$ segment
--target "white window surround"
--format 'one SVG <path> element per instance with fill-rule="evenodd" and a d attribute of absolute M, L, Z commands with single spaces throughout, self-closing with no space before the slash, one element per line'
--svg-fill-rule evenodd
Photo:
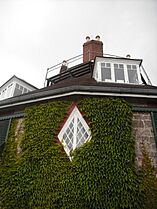
<path fill-rule="evenodd" d="M 106 82 L 119 83 L 136 84 L 142 84 L 141 78 L 140 74 L 139 61 L 129 60 L 116 59 L 102 58 L 97 58 L 95 62 L 94 70 L 93 75 L 96 81 L 101 82 Z M 136 66 L 136 69 L 130 69 L 137 72 L 137 77 L 136 82 L 130 82 L 128 70 L 127 65 L 134 66 Z M 110 64 L 110 68 L 109 67 L 108 70 L 110 69 L 111 72 L 111 79 L 107 78 L 107 79 L 102 78 L 102 68 L 102 63 L 106 63 L 104 65 L 106 66 Z M 118 74 L 118 69 L 123 70 L 124 74 L 124 79 L 119 80 L 117 79 L 116 81 L 115 71 L 116 73 L 115 66 L 116 65 L 118 66 L 117 71 Z M 123 66 L 123 68 L 118 67 L 120 66 Z"/>
<path fill-rule="evenodd" d="M 15 76 L 14 76 L 10 79 L 0 87 L 0 100 L 3 100 L 14 96 L 14 93 L 16 89 L 19 89 L 21 92 L 21 94 L 26 93 L 33 90 L 35 90 L 37 89 L 30 84 L 20 79 Z M 19 88 L 16 88 L 16 84 L 20 85 L 19 86 Z"/>
<path fill-rule="evenodd" d="M 70 152 L 74 150 L 82 145 L 88 140 L 90 139 L 91 135 L 89 128 L 89 127 L 84 119 L 81 114 L 76 105 L 68 118 L 60 132 L 59 131 L 58 137 L 60 141 L 63 145 L 64 149 L 68 156 L 70 156 Z"/>

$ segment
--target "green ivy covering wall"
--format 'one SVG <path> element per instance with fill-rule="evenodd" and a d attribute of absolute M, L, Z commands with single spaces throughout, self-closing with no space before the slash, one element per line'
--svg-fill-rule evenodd
<path fill-rule="evenodd" d="M 100 209 L 104 208 L 109 209 L 132 208 L 142 208 L 142 194 L 140 191 L 140 182 L 137 175 L 134 164 L 135 156 L 135 152 L 134 141 L 132 135 L 132 108 L 124 101 L 116 99 L 99 99 L 90 99 L 84 100 L 79 103 L 80 110 L 84 113 L 84 117 L 88 120 L 92 135 L 92 139 L 88 142 L 80 149 L 76 150 L 73 155 L 73 163 L 75 167 L 75 172 L 74 176 L 75 182 L 72 177 L 70 187 L 75 188 L 72 192 L 74 204 L 70 208 L 87 208 L 93 209 L 95 208 Z M 68 194 L 71 191 L 69 187 Z M 67 207 L 68 209 L 69 202 L 68 201 Z"/>
<path fill-rule="evenodd" d="M 132 107 L 124 101 L 119 99 L 107 99 L 91 98 L 79 101 L 78 106 L 88 124 L 91 129 L 92 139 L 81 147 L 75 150 L 72 154 L 72 161 L 70 161 L 61 144 L 56 143 L 57 135 L 71 105 L 71 102 L 62 101 L 58 101 L 31 107 L 26 110 L 23 139 L 21 144 L 22 154 L 17 157 L 16 148 L 16 143 L 14 139 L 14 132 L 16 125 L 16 120 L 12 122 L 11 128 L 0 166 L 2 167 L 0 174 L 2 177 L 0 181 L 1 188 L 0 193 L 0 205 L 2 209 L 97 209 L 142 209 L 145 196 L 143 183 L 134 166 L 135 154 L 134 140 L 132 136 Z"/>
<path fill-rule="evenodd" d="M 51 208 L 61 208 L 62 204 L 62 198 L 63 194 L 61 188 L 61 182 L 65 175 L 66 177 L 66 172 L 69 172 L 72 166 L 67 155 L 63 151 L 62 146 L 56 143 L 56 134 L 58 133 L 59 127 L 67 113 L 67 110 L 70 105 L 70 102 L 53 102 L 53 103 L 36 106 L 26 109 L 25 125 L 24 130 L 24 134 L 23 139 L 21 144 L 22 152 L 21 157 L 17 159 L 17 161 L 8 167 L 10 163 L 4 158 L 8 158 L 7 151 L 3 159 L 6 162 L 1 164 L 5 169 L 6 172 L 3 175 L 4 179 L 0 182 L 2 186 L 1 190 L 1 194 L 2 208 L 13 209 L 30 209 L 40 208 L 44 209 Z M 16 148 L 11 145 L 14 137 L 14 133 L 11 128 L 11 132 L 7 143 L 6 150 L 11 150 L 10 152 L 12 155 L 12 152 L 16 153 Z"/>

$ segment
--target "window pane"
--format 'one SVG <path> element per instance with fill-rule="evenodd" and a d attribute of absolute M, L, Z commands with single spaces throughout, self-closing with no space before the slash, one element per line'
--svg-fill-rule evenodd
<path fill-rule="evenodd" d="M 118 80 L 123 80 L 124 82 L 124 70 L 122 69 L 116 69 L 114 70 L 115 72 L 115 78 L 116 82 Z"/>
<path fill-rule="evenodd" d="M 79 129 L 80 127 L 81 129 L 82 125 L 81 122 L 80 122 L 77 124 Z"/>
<path fill-rule="evenodd" d="M 22 91 L 19 89 L 15 88 L 15 90 L 13 96 L 17 96 L 22 94 Z"/>
<path fill-rule="evenodd" d="M 7 133 L 9 126 L 9 120 L 3 120 L 5 121 L 0 121 L 0 146 L 4 144 L 2 143 L 5 143 L 5 138 L 6 140 Z"/>
<path fill-rule="evenodd" d="M 70 130 L 69 128 L 66 130 L 67 134 L 71 131 Z"/>
<path fill-rule="evenodd" d="M 107 68 L 105 68 L 101 70 L 101 75 L 102 81 L 105 81 L 105 79 L 111 79 L 111 69 Z"/>
<path fill-rule="evenodd" d="M 82 129 L 82 133 L 86 132 L 85 131 L 84 126 Z"/>
<path fill-rule="evenodd" d="M 88 137 L 87 131 L 85 129 L 82 123 L 78 118 L 77 120 L 77 126 L 78 124 L 77 128 L 77 132 L 76 141 L 77 147 L 78 147 L 83 144 Z"/>
<path fill-rule="evenodd" d="M 70 129 L 74 128 L 73 127 L 73 122 L 71 122 L 69 126 Z"/>
<path fill-rule="evenodd" d="M 65 140 L 68 145 L 70 141 L 68 137 L 66 140 Z"/>
<path fill-rule="evenodd" d="M 73 138 L 73 134 L 71 132 L 69 135 L 70 140 L 71 139 Z"/>
<path fill-rule="evenodd" d="M 76 142 L 77 144 L 80 139 L 81 141 L 82 134 L 80 131 L 77 135 L 77 140 Z"/>
<path fill-rule="evenodd" d="M 137 71 L 135 70 L 128 70 L 128 73 L 129 83 L 139 83 L 138 80 Z"/>
<path fill-rule="evenodd" d="M 27 93 L 27 89 L 25 87 L 24 89 L 24 93 Z"/>
<path fill-rule="evenodd" d="M 20 86 L 20 90 L 23 91 L 23 86 Z"/>
<path fill-rule="evenodd" d="M 101 63 L 101 80 L 104 81 L 107 79 L 111 80 L 111 67 L 110 63 Z"/>
<path fill-rule="evenodd" d="M 127 65 L 127 68 L 128 70 L 131 69 L 131 65 Z"/>
<path fill-rule="evenodd" d="M 137 70 L 136 65 L 132 65 L 132 69 L 135 69 L 136 71 L 136 68 Z"/>
<path fill-rule="evenodd" d="M 69 142 L 68 147 L 70 151 L 73 150 L 73 145 L 74 144 L 70 143 Z"/>
<path fill-rule="evenodd" d="M 157 146 L 157 112 L 153 112 L 152 114 L 152 118 L 153 124 L 154 133 L 156 144 Z"/>
<path fill-rule="evenodd" d="M 106 63 L 106 67 L 108 68 L 112 67 L 110 65 L 110 63 Z"/>
<path fill-rule="evenodd" d="M 114 68 L 118 68 L 118 64 L 114 64 Z"/>
<path fill-rule="evenodd" d="M 101 68 L 105 68 L 105 63 L 101 63 Z"/>
<path fill-rule="evenodd" d="M 67 137 L 66 133 L 64 133 L 63 138 L 65 141 Z"/>
<path fill-rule="evenodd" d="M 85 138 L 88 138 L 89 136 L 87 132 L 84 134 Z"/>
<path fill-rule="evenodd" d="M 16 83 L 16 88 L 19 88 L 19 84 Z"/>

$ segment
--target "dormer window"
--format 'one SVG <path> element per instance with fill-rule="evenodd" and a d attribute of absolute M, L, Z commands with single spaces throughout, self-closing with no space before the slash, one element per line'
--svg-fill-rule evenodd
<path fill-rule="evenodd" d="M 58 135 L 58 137 L 61 143 L 63 144 L 65 152 L 66 152 L 68 156 L 70 156 L 70 152 L 74 150 L 82 145 L 89 139 L 91 134 L 90 133 L 89 127 L 88 125 L 82 116 L 80 112 L 77 107 L 75 107 L 70 115 L 67 120 L 63 127 Z"/>
<path fill-rule="evenodd" d="M 98 82 L 106 82 L 119 83 L 138 84 L 142 84 L 141 78 L 140 75 L 140 71 L 139 66 L 141 62 L 141 60 L 133 60 L 125 58 L 117 58 L 101 57 L 103 58 L 97 57 L 95 61 L 93 76 Z"/>

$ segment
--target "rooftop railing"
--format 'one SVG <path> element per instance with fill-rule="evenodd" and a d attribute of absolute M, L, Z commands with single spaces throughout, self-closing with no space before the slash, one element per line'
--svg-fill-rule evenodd
<path fill-rule="evenodd" d="M 59 63 L 51 67 L 47 68 L 45 79 L 44 87 L 45 85 L 46 87 L 46 83 L 47 79 L 53 76 L 57 76 L 55 75 L 59 74 L 61 67 L 63 63 L 62 61 L 61 63 Z M 75 65 L 82 63 L 83 54 L 79 54 L 81 55 L 78 55 L 67 60 L 66 60 L 68 67 L 69 68 Z"/>

